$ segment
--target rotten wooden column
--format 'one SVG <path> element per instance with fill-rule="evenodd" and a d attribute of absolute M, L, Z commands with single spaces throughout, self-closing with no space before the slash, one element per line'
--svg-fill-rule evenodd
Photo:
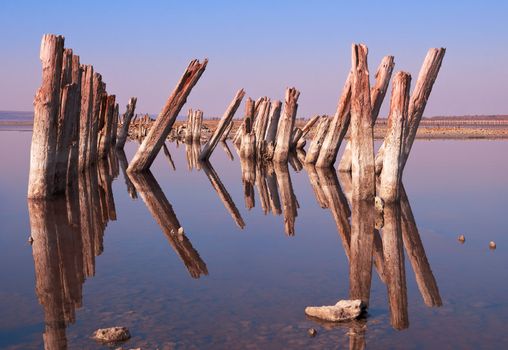
<path fill-rule="evenodd" d="M 267 159 L 272 159 L 275 149 L 275 145 L 278 127 L 279 122 L 281 113 L 281 108 L 282 104 L 280 100 L 276 100 L 271 102 L 270 111 L 268 119 L 268 123 L 265 138 L 265 154 Z"/>
<path fill-rule="evenodd" d="M 385 56 L 382 60 L 375 74 L 376 81 L 375 86 L 371 90 L 372 116 L 372 126 L 374 127 L 376 121 L 388 88 L 388 87 L 395 63 L 394 63 L 394 56 Z M 351 172 L 351 141 L 348 141 L 344 150 L 344 152 L 338 167 L 339 171 L 346 172 Z"/>
<path fill-rule="evenodd" d="M 98 157 L 98 149 L 99 125 L 101 117 L 102 108 L 106 109 L 105 108 L 107 99 L 106 88 L 106 84 L 102 80 L 102 76 L 98 73 L 94 71 L 93 78 L 93 100 L 92 117 L 90 123 L 90 128 L 88 138 L 88 155 L 89 155 L 86 159 L 88 166 L 96 164 Z"/>
<path fill-rule="evenodd" d="M 200 160 L 204 161 L 208 160 L 211 154 L 220 140 L 222 135 L 228 127 L 245 94 L 244 90 L 240 89 L 236 94 L 225 112 L 213 134 L 203 148 L 200 155 Z"/>
<path fill-rule="evenodd" d="M 322 145 L 327 134 L 330 124 L 330 118 L 327 116 L 321 116 L 315 133 L 312 141 L 307 151 L 305 159 L 305 163 L 310 164 L 315 164 L 321 151 Z"/>
<path fill-rule="evenodd" d="M 79 122 L 81 99 L 81 79 L 82 71 L 79 64 L 79 56 L 74 56 L 71 49 L 64 49 L 61 83 L 61 90 L 60 109 L 58 118 L 57 131 L 55 178 L 54 193 L 64 193 L 68 183 L 68 172 L 70 172 L 69 180 L 74 180 L 77 173 L 77 166 L 76 159 L 72 159 L 73 163 L 70 165 L 70 153 L 73 147 L 73 143 L 76 139 Z"/>
<path fill-rule="evenodd" d="M 351 100 L 351 128 L 352 174 L 352 183 L 353 189 L 352 196 L 353 200 L 362 200 L 373 201 L 376 194 L 375 185 L 374 152 L 374 147 L 370 93 L 370 88 L 367 58 L 368 50 L 366 46 L 362 44 L 353 44 L 352 49 L 352 67 Z"/>
<path fill-rule="evenodd" d="M 192 89 L 197 82 L 204 71 L 208 62 L 205 58 L 203 64 L 194 59 L 189 65 L 172 93 L 168 99 L 163 109 L 156 119 L 135 155 L 129 166 L 128 171 L 133 172 L 139 172 L 148 170 L 160 150 L 174 123 L 179 113 Z"/>
<path fill-rule="evenodd" d="M 116 146 L 117 149 L 123 149 L 128 136 L 129 128 L 136 107 L 137 99 L 136 97 L 131 97 L 126 107 L 126 111 L 123 116 L 123 119 L 120 131 L 119 130 Z"/>
<path fill-rule="evenodd" d="M 253 99 L 247 98 L 245 106 L 245 114 L 242 126 L 242 131 L 240 151 L 240 157 L 247 159 L 254 159 L 256 154 L 255 149 L 255 135 L 252 128 L 252 124 L 254 116 L 255 109 L 255 105 Z"/>
<path fill-rule="evenodd" d="M 435 81 L 439 72 L 446 50 L 445 48 L 433 48 L 428 51 L 422 66 L 415 86 L 410 99 L 408 110 L 408 117 L 406 130 L 404 134 L 403 150 L 404 149 L 402 168 L 403 169 L 409 156 L 414 140 L 416 136 L 417 130 Z M 384 145 L 382 145 L 376 157 L 376 172 L 380 174 L 383 165 Z"/>
<path fill-rule="evenodd" d="M 40 51 L 40 57 L 42 64 L 42 83 L 36 94 L 34 102 L 34 119 L 32 139 L 30 159 L 30 168 L 28 190 L 28 198 L 48 198 L 52 196 L 54 185 L 56 150 L 56 137 L 59 107 L 60 107 L 60 91 L 62 66 L 64 43 L 64 36 L 44 35 L 42 39 Z"/>
<path fill-rule="evenodd" d="M 256 147 L 257 153 L 260 157 L 264 153 L 265 145 L 265 137 L 268 124 L 270 110 L 271 100 L 267 98 L 260 104 L 259 111 L 257 114 L 254 132 L 256 136 Z"/>
<path fill-rule="evenodd" d="M 113 123 L 115 112 L 115 95 L 108 95 L 107 98 L 106 108 L 104 116 L 105 117 L 103 126 L 100 133 L 98 148 L 98 154 L 100 159 L 106 158 L 109 152 L 111 145 L 111 138 Z"/>
<path fill-rule="evenodd" d="M 281 116 L 277 132 L 277 136 L 273 160 L 278 163 L 287 163 L 289 155 L 291 138 L 297 113 L 298 103 L 297 103 L 300 92 L 294 88 L 289 88 L 286 90 L 285 99 L 284 110 Z"/>
<path fill-rule="evenodd" d="M 83 67 L 83 72 L 81 90 L 82 90 L 81 97 L 81 110 L 79 120 L 79 139 L 78 156 L 79 170 L 82 171 L 91 163 L 87 160 L 90 156 L 90 147 L 89 140 L 90 142 L 91 125 L 94 103 L 93 89 L 94 87 L 93 82 L 94 74 L 93 67 L 89 65 Z"/>
<path fill-rule="evenodd" d="M 403 142 L 404 130 L 407 119 L 409 98 L 409 92 L 411 80 L 411 76 L 407 73 L 403 72 L 398 72 L 395 76 L 392 83 L 392 92 L 390 104 L 390 110 L 388 118 L 387 133 L 384 140 L 385 148 L 383 160 L 383 166 L 380 178 L 379 196 L 386 202 L 393 202 L 399 199 L 399 189 L 402 173 L 403 151 Z"/>

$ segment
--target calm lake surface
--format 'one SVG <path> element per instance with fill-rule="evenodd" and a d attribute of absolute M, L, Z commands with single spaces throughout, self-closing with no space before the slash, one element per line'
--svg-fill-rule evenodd
<path fill-rule="evenodd" d="M 26 200 L 31 132 L 0 131 L 0 197 L 0 349 L 33 349 L 50 348 L 94 349 L 105 348 L 89 337 L 98 327 L 127 326 L 133 337 L 122 347 L 150 349 L 257 348 L 268 349 L 301 348 L 446 349 L 499 349 L 508 346 L 508 141 L 416 141 L 404 175 L 405 201 L 385 219 L 385 229 L 401 223 L 405 230 L 392 236 L 396 242 L 383 247 L 406 262 L 383 261 L 381 241 L 389 235 L 379 231 L 375 239 L 368 316 L 358 321 L 341 324 L 319 322 L 304 315 L 305 306 L 334 304 L 340 299 L 347 299 L 358 279 L 350 274 L 350 263 L 362 264 L 348 248 L 349 213 L 354 226 L 370 215 L 348 208 L 348 179 L 333 172 L 314 172 L 310 169 L 264 169 L 241 165 L 232 146 L 233 162 L 219 144 L 211 158 L 212 168 L 189 171 L 187 157 L 193 150 L 167 142 L 175 171 L 162 151 L 152 167 L 152 175 L 126 180 L 122 171 L 122 154 L 102 163 L 98 169 L 77 180 L 79 187 L 74 199 L 32 204 Z M 138 145 L 132 141 L 125 146 L 126 159 L 130 160 Z M 313 339 L 306 332 L 311 326 L 319 332 Z M 464 245 L 456 241 L 459 233 L 467 236 Z M 497 250 L 489 250 L 489 241 L 497 242 Z M 415 222 L 419 233 L 407 232 Z M 272 190 L 278 189 L 279 206 Z M 26 242 L 32 233 L 33 245 Z"/>

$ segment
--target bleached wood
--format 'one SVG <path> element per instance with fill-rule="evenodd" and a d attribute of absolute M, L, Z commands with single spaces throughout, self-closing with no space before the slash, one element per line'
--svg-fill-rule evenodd
<path fill-rule="evenodd" d="M 123 116 L 123 119 L 120 131 L 119 130 L 116 146 L 117 149 L 123 149 L 128 136 L 129 127 L 136 107 L 137 99 L 136 97 L 131 97 L 126 107 L 126 111 Z"/>
<path fill-rule="evenodd" d="M 312 128 L 317 122 L 319 120 L 319 116 L 317 115 L 313 117 L 300 129 L 300 128 L 295 129 L 295 132 L 293 138 L 291 142 L 291 148 L 296 150 L 298 142 L 308 134 Z M 299 130 L 301 131 L 297 133 L 298 129 Z"/>
<path fill-rule="evenodd" d="M 108 95 L 107 100 L 105 117 L 103 126 L 100 133 L 99 141 L 98 154 L 100 159 L 106 158 L 109 152 L 111 145 L 111 137 L 113 124 L 113 120 L 115 113 L 115 106 L 116 106 L 115 102 L 116 96 L 114 95 Z"/>
<path fill-rule="evenodd" d="M 315 164 L 319 156 L 322 146 L 324 140 L 328 132 L 331 120 L 328 116 L 321 116 L 315 133 L 312 141 L 307 151 L 305 162 L 308 164 Z"/>
<path fill-rule="evenodd" d="M 299 91 L 294 88 L 288 88 L 286 91 L 284 109 L 279 122 L 273 160 L 278 163 L 287 163 L 289 155 L 291 138 L 294 126 L 298 105 L 297 101 L 300 94 Z"/>
<path fill-rule="evenodd" d="M 271 102 L 270 111 L 268 119 L 267 132 L 266 130 L 265 143 L 266 147 L 265 154 L 266 159 L 272 159 L 275 150 L 275 146 L 278 127 L 279 122 L 281 113 L 281 108 L 282 104 L 280 100 L 276 100 Z"/>

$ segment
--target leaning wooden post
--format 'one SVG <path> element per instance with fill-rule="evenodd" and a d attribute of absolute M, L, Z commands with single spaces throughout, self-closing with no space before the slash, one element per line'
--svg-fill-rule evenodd
<path fill-rule="evenodd" d="M 286 163 L 288 159 L 291 139 L 298 107 L 298 100 L 300 92 L 294 88 L 289 88 L 286 90 L 284 110 L 281 116 L 278 127 L 276 144 L 273 158 L 276 163 Z"/>
<path fill-rule="evenodd" d="M 123 120 L 121 128 L 118 137 L 116 145 L 116 149 L 123 149 L 127 138 L 130 124 L 136 107 L 137 99 L 136 97 L 131 97 L 126 107 L 126 111 L 123 116 Z"/>
<path fill-rule="evenodd" d="M 375 86 L 371 89 L 372 115 L 372 123 L 374 127 L 376 121 L 388 87 L 394 66 L 394 56 L 385 56 L 382 60 L 376 72 L 376 81 Z M 351 141 L 348 141 L 344 150 L 343 155 L 339 163 L 338 170 L 342 172 L 351 172 Z"/>
<path fill-rule="evenodd" d="M 220 139 L 221 142 L 225 142 L 226 141 L 233 126 L 233 121 L 232 119 L 229 123 L 229 124 L 226 129 L 222 135 Z"/>
<path fill-rule="evenodd" d="M 181 78 L 176 87 L 168 99 L 164 108 L 153 123 L 151 128 L 135 155 L 129 166 L 128 171 L 133 172 L 139 172 L 148 170 L 160 150 L 174 123 L 179 113 L 192 89 L 197 82 L 204 71 L 208 62 L 206 58 L 202 64 L 196 60 L 191 61 L 184 74 Z"/>
<path fill-rule="evenodd" d="M 321 116 L 318 126 L 308 150 L 305 159 L 305 164 L 315 164 L 317 160 L 321 150 L 323 142 L 327 134 L 329 128 L 330 122 L 330 118 L 327 116 Z"/>
<path fill-rule="evenodd" d="M 55 35 L 45 34 L 42 39 L 40 51 L 40 58 L 42 62 L 42 83 L 36 94 L 34 102 L 34 119 L 32 141 L 31 147 L 29 180 L 28 191 L 28 198 L 47 198 L 51 197 L 54 185 L 57 121 L 60 103 L 60 85 L 62 65 L 64 41 L 64 37 Z"/>
<path fill-rule="evenodd" d="M 405 125 L 407 120 L 409 97 L 409 92 L 411 80 L 411 76 L 407 73 L 403 72 L 398 72 L 395 76 L 392 83 L 392 92 L 388 120 L 387 133 L 384 140 L 385 148 L 383 160 L 383 166 L 380 178 L 380 184 L 379 195 L 386 203 L 396 201 L 399 197 L 399 186 L 402 174 L 403 151 L 403 140 Z"/>
<path fill-rule="evenodd" d="M 227 128 L 240 104 L 245 94 L 244 90 L 240 89 L 236 94 L 227 109 L 219 123 L 214 133 L 208 141 L 204 146 L 199 158 L 202 162 L 208 160 L 211 154 L 220 140 L 221 136 Z"/>
<path fill-rule="evenodd" d="M 351 72 L 347 78 L 338 104 L 336 112 L 331 121 L 326 135 L 323 141 L 319 155 L 316 161 L 316 167 L 330 167 L 334 164 L 342 141 L 349 127 L 350 121 L 351 78 Z"/>
<path fill-rule="evenodd" d="M 373 201 L 376 193 L 375 188 L 374 148 L 371 106 L 370 95 L 369 76 L 367 60 L 368 48 L 362 44 L 353 44 L 352 49 L 352 73 L 351 96 L 351 128 L 350 132 L 351 136 L 352 164 L 352 181 L 353 189 L 352 196 L 353 200 L 364 200 Z"/>
<path fill-rule="evenodd" d="M 115 111 L 115 95 L 108 95 L 107 100 L 106 110 L 104 122 L 104 125 L 101 131 L 101 135 L 100 135 L 98 152 L 101 159 L 106 158 L 108 154 L 111 144 L 111 132 L 113 124 L 113 120 Z"/>
<path fill-rule="evenodd" d="M 293 149 L 297 148 L 297 145 L 300 139 L 305 137 L 312 128 L 316 123 L 318 121 L 319 117 L 317 114 L 316 116 L 312 117 L 304 126 L 303 128 L 295 130 L 294 136 L 291 142 L 291 148 Z M 300 132 L 296 131 L 300 130 Z"/>
<path fill-rule="evenodd" d="M 434 83 L 439 72 L 446 49 L 444 48 L 433 48 L 428 51 L 422 66 L 414 89 L 411 95 L 408 110 L 408 116 L 407 127 L 404 136 L 404 157 L 402 167 L 403 169 L 407 160 L 415 138 L 417 130 L 428 100 Z M 383 144 L 376 155 L 376 171 L 379 175 L 381 171 L 383 162 L 384 146 Z"/>

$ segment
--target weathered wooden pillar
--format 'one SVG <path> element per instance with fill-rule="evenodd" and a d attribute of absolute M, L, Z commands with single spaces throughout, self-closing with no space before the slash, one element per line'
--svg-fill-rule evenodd
<path fill-rule="evenodd" d="M 399 186 L 402 176 L 403 148 L 402 144 L 403 140 L 404 131 L 407 120 L 409 97 L 409 92 L 411 81 L 411 77 L 408 73 L 402 72 L 398 72 L 395 76 L 392 83 L 392 92 L 390 104 L 390 110 L 388 118 L 387 133 L 384 140 L 385 148 L 383 160 L 383 166 L 380 178 L 379 196 L 386 202 L 393 202 L 399 199 Z"/>
<path fill-rule="evenodd" d="M 273 160 L 278 163 L 286 163 L 288 160 L 291 139 L 298 107 L 298 103 L 297 103 L 300 92 L 294 88 L 289 88 L 286 90 L 284 110 L 281 117 L 277 132 L 277 137 Z"/>
<path fill-rule="evenodd" d="M 136 97 L 131 97 L 126 107 L 126 111 L 124 115 L 123 114 L 123 119 L 120 131 L 119 130 L 116 146 L 117 149 L 123 149 L 127 138 L 128 137 L 129 127 L 136 107 L 137 99 Z"/>
<path fill-rule="evenodd" d="M 186 130 L 185 137 L 185 142 L 187 143 L 191 143 L 193 138 L 194 121 L 193 118 L 194 114 L 192 109 L 189 109 L 187 116 Z"/>
<path fill-rule="evenodd" d="M 316 167 L 332 167 L 335 162 L 340 145 L 348 129 L 350 122 L 350 112 L 351 84 L 352 76 L 350 72 L 347 78 L 340 98 L 338 104 L 335 114 L 331 120 L 328 130 L 321 147 L 319 155 L 316 161 Z"/>
<path fill-rule="evenodd" d="M 361 44 L 353 44 L 352 49 L 352 72 L 351 95 L 351 132 L 352 170 L 352 183 L 353 189 L 352 196 L 353 200 L 362 200 L 373 201 L 376 193 L 375 186 L 374 151 L 373 131 L 371 115 L 370 89 L 367 59 L 368 50 L 366 46 Z"/>
<path fill-rule="evenodd" d="M 317 160 L 320 153 L 321 148 L 328 131 L 330 125 L 331 119 L 327 116 L 321 116 L 315 133 L 312 141 L 309 147 L 304 161 L 308 164 L 315 164 Z"/>
<path fill-rule="evenodd" d="M 199 143 L 200 143 L 201 139 L 201 133 L 203 118 L 203 112 L 200 110 L 195 110 L 193 113 L 193 125 L 192 138 L 192 142 Z"/>
<path fill-rule="evenodd" d="M 372 116 L 372 126 L 374 127 L 376 121 L 386 93 L 394 67 L 394 56 L 385 56 L 382 60 L 375 74 L 376 81 L 375 86 L 371 90 Z M 344 152 L 338 167 L 339 171 L 346 172 L 351 172 L 351 141 L 348 141 L 344 150 Z"/>
<path fill-rule="evenodd" d="M 266 149 L 265 155 L 267 159 L 272 159 L 275 149 L 275 145 L 279 121 L 280 119 L 282 102 L 277 100 L 271 102 L 270 111 L 265 139 Z"/>
<path fill-rule="evenodd" d="M 112 131 L 113 121 L 115 110 L 115 95 L 108 95 L 107 98 L 106 108 L 106 112 L 104 115 L 105 119 L 104 120 L 104 125 L 101 131 L 99 139 L 98 156 L 102 159 L 107 157 L 111 144 L 111 137 Z"/>
<path fill-rule="evenodd" d="M 111 145 L 116 145 L 117 136 L 118 130 L 119 107 L 119 105 L 117 102 L 115 105 L 112 123 L 111 134 Z"/>
<path fill-rule="evenodd" d="M 54 187 L 55 173 L 56 143 L 56 139 L 58 116 L 60 104 L 60 88 L 64 41 L 64 36 L 48 35 L 43 35 L 40 51 L 40 57 L 42 64 L 42 83 L 36 94 L 34 102 L 34 119 L 32 139 L 30 159 L 30 168 L 28 190 L 28 198 L 48 198 L 52 196 Z"/>
<path fill-rule="evenodd" d="M 227 109 L 213 134 L 203 148 L 200 155 L 200 160 L 203 161 L 208 160 L 211 154 L 215 148 L 225 130 L 226 130 L 241 102 L 245 94 L 244 90 L 240 89 L 236 94 Z"/>
<path fill-rule="evenodd" d="M 69 180 L 76 177 L 78 165 L 75 158 L 70 156 L 73 145 L 73 139 L 77 132 L 79 125 L 79 121 L 81 98 L 81 71 L 79 63 L 79 56 L 74 56 L 69 48 L 64 50 L 61 85 L 61 96 L 57 130 L 56 160 L 55 173 L 55 182 L 54 193 L 64 193 L 68 183 L 68 172 L 71 172 Z"/>
<path fill-rule="evenodd" d="M 320 117 L 317 115 L 313 117 L 304 125 L 304 127 L 300 129 L 299 128 L 295 129 L 295 134 L 294 132 L 293 138 L 291 142 L 291 148 L 295 150 L 300 139 L 305 137 L 316 123 Z"/>
<path fill-rule="evenodd" d="M 197 82 L 204 71 L 208 62 L 205 58 L 203 64 L 196 60 L 191 62 L 172 93 L 168 99 L 163 109 L 156 119 L 135 155 L 129 166 L 128 171 L 133 172 L 145 171 L 149 169 L 171 129 L 179 113 L 192 89 Z"/>
<path fill-rule="evenodd" d="M 220 140 L 221 142 L 225 142 L 226 141 L 233 126 L 234 122 L 235 121 L 231 120 L 228 125 L 221 137 Z"/>
<path fill-rule="evenodd" d="M 255 107 L 254 101 L 252 99 L 248 98 L 245 105 L 245 114 L 242 126 L 242 131 L 240 151 L 240 158 L 252 159 L 256 156 L 255 148 L 255 135 L 252 128 L 252 123 L 254 115 Z"/>
<path fill-rule="evenodd" d="M 402 169 L 403 169 L 408 158 L 415 138 L 417 130 L 428 100 L 434 83 L 439 72 L 446 49 L 444 48 L 433 48 L 428 51 L 422 66 L 409 103 L 407 128 L 404 134 L 404 145 L 403 143 L 404 155 Z M 378 174 L 381 172 L 384 152 L 384 145 L 382 145 L 376 157 L 376 171 Z"/>
<path fill-rule="evenodd" d="M 264 152 L 265 146 L 265 137 L 268 124 L 269 115 L 270 111 L 270 101 L 267 97 L 261 104 L 256 119 L 256 125 L 255 123 L 256 128 L 254 132 L 256 136 L 256 148 L 257 154 L 261 156 Z"/>
<path fill-rule="evenodd" d="M 78 167 L 81 172 L 91 163 L 88 159 L 90 156 L 90 143 L 91 126 L 94 104 L 93 98 L 94 100 L 93 92 L 94 84 L 93 80 L 94 76 L 93 66 L 87 65 L 83 66 L 83 70 L 81 86 L 82 93 L 81 94 L 81 109 L 79 119 L 78 163 Z"/>
<path fill-rule="evenodd" d="M 90 124 L 90 129 L 88 139 L 88 150 L 87 165 L 89 166 L 96 163 L 98 158 L 98 147 L 99 125 L 100 120 L 101 116 L 101 107 L 103 104 L 106 105 L 106 84 L 102 82 L 102 76 L 98 73 L 94 72 L 93 77 L 93 99 L 92 118 Z"/>

